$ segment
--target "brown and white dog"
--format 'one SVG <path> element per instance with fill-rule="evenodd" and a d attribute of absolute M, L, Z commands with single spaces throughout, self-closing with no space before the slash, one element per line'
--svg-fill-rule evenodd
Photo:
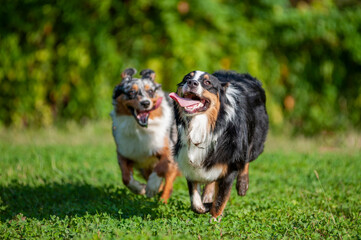
<path fill-rule="evenodd" d="M 141 71 L 141 78 L 132 78 L 136 71 L 134 68 L 128 68 L 122 74 L 122 80 L 120 84 L 115 87 L 113 94 L 113 103 L 114 109 L 111 113 L 113 124 L 113 135 L 116 145 L 118 161 L 122 174 L 123 183 L 133 192 L 137 194 L 144 194 L 151 198 L 163 189 L 161 199 L 166 203 L 172 191 L 174 181 L 179 172 L 172 156 L 171 149 L 176 141 L 176 137 L 174 129 L 175 125 L 173 110 L 171 100 L 162 92 L 161 85 L 154 82 L 155 74 L 152 70 L 148 69 Z M 134 179 L 133 172 L 133 168 L 138 169 L 147 182 L 143 184 Z M 164 186 L 162 183 L 165 178 Z"/>
<path fill-rule="evenodd" d="M 244 196 L 248 188 L 248 171 L 249 163 L 254 160 L 262 153 L 268 129 L 268 117 L 265 105 L 266 97 L 260 82 L 248 74 L 241 74 L 229 71 L 219 71 L 212 74 L 201 71 L 193 71 L 185 76 L 178 86 L 177 93 L 169 94 L 176 102 L 175 113 L 178 129 L 178 140 L 175 146 L 175 157 L 180 169 L 187 180 L 191 202 L 191 209 L 198 213 L 210 212 L 214 220 L 221 216 L 230 196 L 231 188 L 235 178 L 238 178 L 236 187 L 239 195 Z M 200 184 L 206 184 L 202 195 L 200 191 Z"/>

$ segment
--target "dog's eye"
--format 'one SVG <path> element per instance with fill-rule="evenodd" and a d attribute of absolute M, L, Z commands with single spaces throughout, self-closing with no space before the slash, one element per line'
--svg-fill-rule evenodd
<path fill-rule="evenodd" d="M 154 90 L 148 90 L 147 92 L 149 96 L 153 96 L 154 92 Z"/>
<path fill-rule="evenodd" d="M 207 78 L 205 81 L 204 79 L 204 84 L 207 85 L 211 85 L 211 83 Z"/>
<path fill-rule="evenodd" d="M 137 93 L 136 92 L 135 90 L 131 90 L 127 93 L 131 96 L 133 96 Z"/>

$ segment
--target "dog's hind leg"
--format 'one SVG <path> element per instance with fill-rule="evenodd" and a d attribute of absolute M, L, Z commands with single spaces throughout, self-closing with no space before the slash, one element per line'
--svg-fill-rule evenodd
<path fill-rule="evenodd" d="M 220 218 L 227 203 L 229 199 L 233 182 L 237 174 L 237 172 L 235 171 L 218 180 L 217 180 L 215 189 L 215 199 L 214 199 L 212 207 L 210 211 L 212 217 L 210 221 L 214 220 L 219 222 L 221 220 Z"/>
<path fill-rule="evenodd" d="M 248 189 L 249 183 L 249 163 L 246 163 L 243 168 L 244 169 L 239 170 L 237 178 L 237 181 L 236 188 L 239 196 L 245 196 Z"/>
<path fill-rule="evenodd" d="M 141 183 L 140 183 L 133 178 L 133 174 L 132 163 L 127 159 L 121 155 L 122 154 L 117 153 L 118 163 L 120 167 L 122 174 L 122 180 L 125 186 L 126 185 L 133 193 L 144 195 L 145 193 L 145 185 Z"/>

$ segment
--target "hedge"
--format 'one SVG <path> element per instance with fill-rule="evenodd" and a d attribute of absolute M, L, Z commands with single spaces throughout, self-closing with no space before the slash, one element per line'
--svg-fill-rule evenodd
<path fill-rule="evenodd" d="M 175 90 L 177 84 L 186 73 L 196 69 L 211 72 L 220 69 L 230 69 L 242 72 L 248 72 L 262 81 L 267 93 L 267 105 L 272 128 L 277 129 L 291 127 L 296 133 L 313 134 L 323 131 L 337 131 L 361 126 L 361 8 L 359 3 L 344 5 L 328 0 L 309 3 L 279 0 L 238 1 L 234 0 L 187 1 L 165 0 L 114 1 L 106 0 L 47 1 L 43 0 L 6 0 L 1 3 L 0 16 L 0 124 L 4 126 L 45 126 L 69 119 L 81 122 L 92 119 L 106 119 L 111 109 L 111 95 L 113 87 L 120 81 L 120 73 L 125 67 L 152 68 L 157 72 L 157 79 L 167 91 Z"/>

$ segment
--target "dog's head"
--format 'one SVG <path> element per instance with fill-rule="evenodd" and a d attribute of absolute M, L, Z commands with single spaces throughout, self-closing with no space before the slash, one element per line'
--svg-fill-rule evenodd
<path fill-rule="evenodd" d="M 148 120 L 150 113 L 160 107 L 162 100 L 162 96 L 160 96 L 161 86 L 154 81 L 155 77 L 155 72 L 149 69 L 146 69 L 140 72 L 141 78 L 135 78 L 132 76 L 136 74 L 136 70 L 133 68 L 128 68 L 121 74 L 122 80 L 120 84 L 115 87 L 113 94 L 113 103 L 115 107 L 117 114 L 122 115 L 133 115 L 136 121 L 140 126 L 145 127 L 148 125 Z"/>
<path fill-rule="evenodd" d="M 210 74 L 205 72 L 199 71 L 193 71 L 188 74 L 184 77 L 182 82 L 178 84 L 177 94 L 173 93 L 170 94 L 170 97 L 174 99 L 183 110 L 185 115 L 190 116 L 203 113 L 210 112 L 216 108 L 220 106 L 220 93 L 222 89 L 226 87 L 226 84 L 220 82 L 217 78 Z"/>
<path fill-rule="evenodd" d="M 181 114 L 187 117 L 191 117 L 200 114 L 207 114 L 211 124 L 214 124 L 217 118 L 219 112 L 220 106 L 220 95 L 228 85 L 228 84 L 220 81 L 214 76 L 208 73 L 200 71 L 193 71 L 188 74 L 184 77 L 182 82 L 178 84 L 177 94 L 172 92 L 169 96 L 177 102 L 179 106 L 179 110 Z"/>

